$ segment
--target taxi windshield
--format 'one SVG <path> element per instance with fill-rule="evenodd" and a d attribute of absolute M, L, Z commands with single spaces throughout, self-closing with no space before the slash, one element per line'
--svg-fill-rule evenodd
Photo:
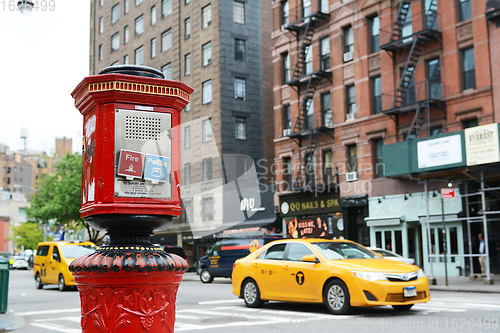
<path fill-rule="evenodd" d="M 95 248 L 87 246 L 75 245 L 62 245 L 61 248 L 64 257 L 69 258 L 75 258 L 88 254 L 95 252 Z"/>
<path fill-rule="evenodd" d="M 318 242 L 316 243 L 312 243 L 313 247 L 321 253 L 325 258 L 329 260 L 350 259 L 360 259 L 377 258 L 381 258 L 365 248 L 353 243 L 347 242 Z"/>

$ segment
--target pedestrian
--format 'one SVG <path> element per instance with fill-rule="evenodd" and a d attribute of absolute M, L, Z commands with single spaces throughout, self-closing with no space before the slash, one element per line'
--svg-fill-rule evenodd
<path fill-rule="evenodd" d="M 485 252 L 485 244 L 484 239 L 482 233 L 478 234 L 479 246 L 479 253 L 482 255 L 479 257 L 479 261 L 481 270 L 481 276 L 484 277 L 486 276 L 486 256 L 484 256 Z"/>

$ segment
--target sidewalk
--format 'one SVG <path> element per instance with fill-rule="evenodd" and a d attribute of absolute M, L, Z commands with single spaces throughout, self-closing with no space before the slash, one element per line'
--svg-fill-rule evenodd
<path fill-rule="evenodd" d="M 435 278 L 438 284 L 434 285 L 430 285 L 430 290 L 441 291 L 466 292 L 487 293 L 500 293 L 500 275 L 492 275 L 491 278 L 494 284 L 485 284 L 484 282 L 485 278 L 481 277 L 476 277 L 474 280 L 467 276 L 455 277 L 448 277 L 448 286 L 446 286 L 445 276 Z M 183 281 L 196 281 L 201 283 L 199 276 L 195 272 L 184 273 Z M 214 282 L 217 281 L 226 281 L 229 283 L 230 279 L 220 278 L 215 278 Z"/>
<path fill-rule="evenodd" d="M 465 292 L 488 293 L 500 293 L 500 275 L 491 275 L 491 280 L 494 284 L 489 284 L 485 283 L 486 278 L 482 277 L 476 275 L 476 277 L 463 276 L 459 277 L 448 277 L 448 286 L 446 286 L 446 280 L 444 276 L 439 277 L 435 277 L 437 284 L 435 285 L 430 285 L 430 290 L 443 291 Z M 428 276 L 429 280 L 431 278 Z"/>
<path fill-rule="evenodd" d="M 0 314 L 0 332 L 4 332 L 11 331 L 18 329 L 24 326 L 25 322 L 23 318 L 18 316 L 14 316 L 11 311 L 8 311 L 4 314 Z"/>

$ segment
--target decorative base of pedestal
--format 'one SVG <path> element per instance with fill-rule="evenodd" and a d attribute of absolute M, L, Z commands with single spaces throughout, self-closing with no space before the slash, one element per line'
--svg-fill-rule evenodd
<path fill-rule="evenodd" d="M 80 293 L 81 303 L 81 324 L 83 333 L 93 333 L 156 332 L 174 332 L 176 294 L 184 273 L 188 268 L 187 261 L 174 254 L 168 254 L 159 248 L 145 246 L 107 246 L 90 255 L 77 258 L 70 266 Z"/>

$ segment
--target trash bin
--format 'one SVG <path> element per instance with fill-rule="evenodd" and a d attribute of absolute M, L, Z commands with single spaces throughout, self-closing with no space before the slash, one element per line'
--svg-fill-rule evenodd
<path fill-rule="evenodd" d="M 9 277 L 9 262 L 7 259 L 0 257 L 0 314 L 4 314 L 7 310 L 8 297 Z"/>

